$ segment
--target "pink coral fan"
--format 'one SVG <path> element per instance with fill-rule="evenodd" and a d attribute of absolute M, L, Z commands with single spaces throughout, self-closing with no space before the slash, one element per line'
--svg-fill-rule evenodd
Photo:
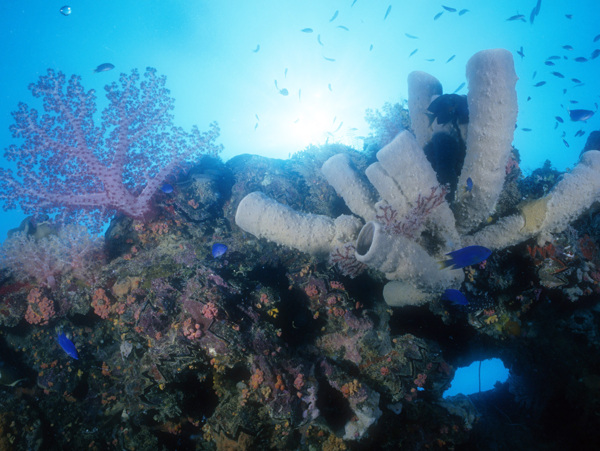
<path fill-rule="evenodd" d="M 13 115 L 16 123 L 10 127 L 13 137 L 24 140 L 20 146 L 12 145 L 5 151 L 6 160 L 17 162 L 18 176 L 14 176 L 10 169 L 0 169 L 0 197 L 5 209 L 13 209 L 18 205 L 28 214 L 59 214 L 63 219 L 72 218 L 81 212 L 86 212 L 89 226 L 98 230 L 116 211 L 135 219 L 147 219 L 153 215 L 152 198 L 168 177 L 181 163 L 191 160 L 200 153 L 216 155 L 222 148 L 213 144 L 220 131 L 214 122 L 207 133 L 201 133 L 195 126 L 189 133 L 173 125 L 171 112 L 174 102 L 165 86 L 166 77 L 157 77 L 155 69 L 147 68 L 142 82 L 136 69 L 130 75 L 121 74 L 119 81 L 105 87 L 108 105 L 103 112 L 101 126 L 96 125 L 94 118 L 96 111 L 95 90 L 85 91 L 78 76 L 73 76 L 67 81 L 63 73 L 51 70 L 30 86 L 33 96 L 42 99 L 45 115 L 23 103 Z"/>

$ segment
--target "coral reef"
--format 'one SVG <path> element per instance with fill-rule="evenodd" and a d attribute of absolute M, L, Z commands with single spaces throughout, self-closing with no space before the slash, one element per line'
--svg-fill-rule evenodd
<path fill-rule="evenodd" d="M 525 178 L 518 169 L 516 151 L 505 152 L 504 185 L 493 201 L 484 196 L 469 207 L 467 193 L 454 170 L 455 188 L 438 179 L 431 160 L 444 161 L 436 154 L 446 137 L 467 153 L 471 123 L 430 121 L 425 112 L 432 97 L 413 94 L 420 90 L 443 96 L 441 86 L 431 75 L 411 74 L 409 103 L 415 134 L 402 133 L 374 156 L 376 144 L 361 152 L 338 144 L 307 148 L 285 161 L 241 154 L 226 163 L 207 156 L 172 183 L 173 192 L 156 192 L 153 218 L 114 217 L 104 239 L 96 241 L 82 231 L 47 220 L 27 220 L 4 246 L 0 275 L 0 449 L 301 449 L 588 449 L 599 441 L 600 369 L 600 215 L 596 204 L 575 220 L 575 210 L 586 208 L 593 200 L 581 201 L 559 222 L 552 208 L 580 173 L 560 174 L 548 164 Z M 544 198 L 546 216 L 511 245 L 503 243 L 486 261 L 457 270 L 439 270 L 436 258 L 499 225 L 504 217 L 523 215 L 517 206 L 522 199 L 534 203 Z M 510 378 L 489 391 L 466 396 L 443 397 L 458 368 L 491 357 L 501 358 L 510 370 Z M 459 287 L 470 303 L 453 306 L 435 294 L 446 286 Z M 30 271 L 20 252 L 51 265 Z M 228 247 L 218 258 L 210 252 L 215 242 Z M 235 224 L 236 218 L 259 231 L 247 233 Z M 461 219 L 471 207 L 477 220 Z M 404 167 L 398 168 L 397 151 L 404 155 Z M 390 175 L 405 172 L 398 183 Z M 393 114 L 407 118 L 407 110 Z"/>
<path fill-rule="evenodd" d="M 354 169 L 345 154 L 335 155 L 326 161 L 321 170 L 329 183 L 343 199 L 350 211 L 366 222 L 360 233 L 347 243 L 339 244 L 340 238 L 351 234 L 356 222 L 341 232 L 330 218 L 300 214 L 278 204 L 259 193 L 251 193 L 239 203 L 235 222 L 246 231 L 318 256 L 329 248 L 333 260 L 344 261 L 341 267 L 352 267 L 352 256 L 342 250 L 354 245 L 356 260 L 385 273 L 392 284 L 384 293 L 387 304 L 396 306 L 432 300 L 445 289 L 458 287 L 463 281 L 462 272 L 438 268 L 436 262 L 453 249 L 476 244 L 499 250 L 537 236 L 543 242 L 553 233 L 559 232 L 600 197 L 600 151 L 590 150 L 582 155 L 580 163 L 544 197 L 521 205 L 519 214 L 503 217 L 487 226 L 487 218 L 494 214 L 508 175 L 517 110 L 515 85 L 517 80 L 511 53 L 502 49 L 480 51 L 470 59 L 467 65 L 469 123 L 460 131 L 457 120 L 450 124 L 435 118 L 429 125 L 428 106 L 441 95 L 441 84 L 432 76 L 420 72 L 409 75 L 409 107 L 414 136 L 408 131 L 404 131 L 377 153 L 377 161 L 366 169 L 365 174 L 378 193 L 377 204 L 371 189 Z M 470 188 L 456 189 L 454 198 L 448 203 L 442 199 L 426 207 L 426 193 L 441 189 L 439 178 L 422 148 L 437 135 L 447 132 L 455 124 L 459 137 L 466 135 L 466 150 L 463 166 L 455 186 Z M 259 216 L 261 222 L 245 220 L 251 214 Z M 348 216 L 340 216 L 335 221 L 349 222 Z M 277 208 L 286 209 L 287 215 L 276 214 Z M 392 220 L 397 227 L 388 227 Z"/>

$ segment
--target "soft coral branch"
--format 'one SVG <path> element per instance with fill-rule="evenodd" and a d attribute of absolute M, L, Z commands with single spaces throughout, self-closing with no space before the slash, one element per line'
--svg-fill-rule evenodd
<path fill-rule="evenodd" d="M 42 99 L 45 113 L 41 118 L 37 111 L 22 103 L 13 115 L 15 123 L 11 128 L 13 137 L 23 139 L 21 146 L 13 145 L 6 149 L 5 158 L 18 164 L 16 178 L 9 169 L 0 169 L 0 197 L 6 210 L 19 205 L 27 214 L 58 213 L 64 218 L 76 216 L 83 209 L 90 219 L 89 225 L 96 229 L 117 212 L 136 219 L 147 219 L 153 215 L 152 197 L 176 167 L 202 153 L 216 155 L 222 148 L 213 144 L 219 133 L 219 127 L 213 122 L 208 132 L 201 133 L 195 127 L 189 132 L 174 126 L 172 120 L 173 100 L 165 86 L 165 77 L 158 77 L 154 69 L 147 68 L 142 82 L 136 69 L 130 75 L 121 74 L 119 81 L 105 87 L 109 104 L 102 114 L 102 126 L 94 125 L 94 115 L 96 111 L 94 91 L 85 92 L 78 76 L 72 76 L 67 82 L 64 74 L 51 70 L 30 88 L 34 97 Z"/>

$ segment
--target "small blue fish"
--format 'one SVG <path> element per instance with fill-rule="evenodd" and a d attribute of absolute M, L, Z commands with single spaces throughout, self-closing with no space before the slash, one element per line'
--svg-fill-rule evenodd
<path fill-rule="evenodd" d="M 212 255 L 214 258 L 218 258 L 222 256 L 227 252 L 228 248 L 225 244 L 218 243 L 214 243 L 212 247 Z"/>
<path fill-rule="evenodd" d="M 594 111 L 582 109 L 576 109 L 572 110 L 569 110 L 569 115 L 571 120 L 574 121 L 586 121 L 592 117 L 595 113 Z"/>
<path fill-rule="evenodd" d="M 72 10 L 70 6 L 64 5 L 66 6 L 61 7 L 59 11 L 61 11 L 59 12 L 65 16 L 67 16 L 71 14 Z"/>
<path fill-rule="evenodd" d="M 469 176 L 466 181 L 466 186 L 465 188 L 467 192 L 471 192 L 473 187 L 473 182 L 471 178 Z"/>
<path fill-rule="evenodd" d="M 453 55 L 445 62 L 448 63 L 453 60 L 456 56 L 457 55 Z"/>
<path fill-rule="evenodd" d="M 57 340 L 62 349 L 72 358 L 78 360 L 78 353 L 76 348 L 73 342 L 69 339 L 68 339 L 64 333 L 58 334 Z"/>
<path fill-rule="evenodd" d="M 391 11 L 392 7 L 392 5 L 389 5 L 384 16 L 384 17 L 383 21 L 384 20 L 387 18 Z"/>
<path fill-rule="evenodd" d="M 255 53 L 257 53 L 260 49 L 260 44 L 257 44 L 257 46 L 255 50 L 252 51 Z"/>
<path fill-rule="evenodd" d="M 464 306 L 469 304 L 464 294 L 458 290 L 454 289 L 446 289 L 442 295 L 441 300 L 450 302 L 455 305 L 460 305 Z"/>
<path fill-rule="evenodd" d="M 443 268 L 459 269 L 479 263 L 487 259 L 491 255 L 492 251 L 486 247 L 480 246 L 467 246 L 467 247 L 445 254 L 451 257 L 450 259 L 440 262 Z"/>
<path fill-rule="evenodd" d="M 454 94 L 455 94 L 461 90 L 461 89 L 465 87 L 466 83 L 464 82 L 462 83 L 457 87 L 453 93 Z"/>
<path fill-rule="evenodd" d="M 312 33 L 313 31 L 313 29 L 311 28 L 305 28 L 299 31 L 302 31 L 300 32 L 307 33 Z"/>
<path fill-rule="evenodd" d="M 104 64 L 100 64 L 97 68 L 93 70 L 94 73 L 98 73 L 102 72 L 109 71 L 115 68 L 115 67 L 113 64 L 109 63 L 102 63 Z"/>
<path fill-rule="evenodd" d="M 161 188 L 161 189 L 164 193 L 169 194 L 173 192 L 173 187 L 171 184 L 165 183 Z"/>

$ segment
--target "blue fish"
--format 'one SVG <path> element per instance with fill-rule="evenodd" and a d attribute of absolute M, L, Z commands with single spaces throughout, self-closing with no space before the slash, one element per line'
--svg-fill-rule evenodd
<path fill-rule="evenodd" d="M 447 301 L 455 305 L 468 305 L 469 303 L 466 298 L 464 294 L 458 290 L 454 289 L 446 289 L 440 298 L 444 301 Z"/>
<path fill-rule="evenodd" d="M 97 68 L 93 70 L 93 72 L 98 73 L 102 72 L 109 71 L 115 68 L 115 67 L 113 64 L 109 63 L 102 63 L 104 64 L 100 64 Z"/>
<path fill-rule="evenodd" d="M 574 110 L 569 110 L 569 115 L 571 120 L 574 121 L 586 121 L 591 118 L 594 114 L 596 112 L 589 110 L 580 109 L 576 109 Z"/>
<path fill-rule="evenodd" d="M 173 192 L 173 187 L 171 184 L 165 183 L 161 188 L 161 189 L 164 193 L 169 194 Z"/>
<path fill-rule="evenodd" d="M 212 247 L 212 255 L 214 258 L 218 258 L 225 254 L 227 252 L 228 248 L 225 244 L 218 243 L 214 243 Z"/>
<path fill-rule="evenodd" d="M 58 334 L 57 340 L 62 349 L 72 358 L 78 360 L 78 353 L 76 348 L 73 342 L 69 339 L 68 339 L 64 333 Z"/>
<path fill-rule="evenodd" d="M 466 182 L 466 186 L 465 188 L 467 192 L 471 192 L 473 187 L 473 182 L 471 178 L 469 177 L 468 177 Z"/>
<path fill-rule="evenodd" d="M 450 259 L 440 262 L 442 268 L 458 269 L 477 264 L 487 259 L 491 255 L 492 251 L 486 247 L 480 246 L 470 246 L 445 254 L 451 257 Z"/>

